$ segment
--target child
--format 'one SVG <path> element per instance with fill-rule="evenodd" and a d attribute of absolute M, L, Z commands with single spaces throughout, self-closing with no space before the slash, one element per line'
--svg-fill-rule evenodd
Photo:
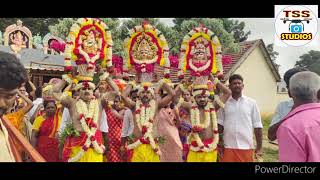
<path fill-rule="evenodd" d="M 179 134 L 181 142 L 183 146 L 183 157 L 182 157 L 185 162 L 186 160 L 186 158 L 188 154 L 189 148 L 187 144 L 187 138 L 191 132 L 192 128 L 191 124 L 190 123 L 186 121 L 182 121 L 179 128 Z M 182 115 L 181 117 L 183 117 Z"/>

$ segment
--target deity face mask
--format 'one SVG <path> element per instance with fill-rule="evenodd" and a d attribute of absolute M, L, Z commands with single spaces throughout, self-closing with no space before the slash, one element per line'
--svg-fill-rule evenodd
<path fill-rule="evenodd" d="M 23 45 L 23 37 L 20 31 L 18 31 L 14 36 L 14 38 L 13 43 L 17 45 Z"/>
<path fill-rule="evenodd" d="M 207 51 L 206 44 L 208 44 L 208 42 L 203 38 L 201 37 L 196 40 L 194 48 L 193 57 L 194 60 L 205 61 L 205 62 L 208 61 L 207 55 Z"/>
<path fill-rule="evenodd" d="M 136 60 L 145 61 L 149 61 L 155 58 L 156 56 L 157 47 L 156 46 L 152 41 L 151 37 L 143 33 L 137 39 L 136 45 L 135 43 L 133 50 L 134 52 L 134 57 Z"/>
<path fill-rule="evenodd" d="M 145 60 L 151 58 L 151 49 L 148 43 L 145 39 L 143 39 L 138 48 L 138 51 L 140 55 L 141 59 L 141 60 Z"/>
<path fill-rule="evenodd" d="M 94 29 L 93 29 L 89 31 L 87 31 L 83 34 L 85 35 L 82 35 L 83 45 L 82 45 L 85 52 L 89 53 L 93 53 L 95 54 L 98 50 L 98 34 L 94 32 Z"/>
<path fill-rule="evenodd" d="M 86 42 L 85 40 L 85 45 L 90 47 L 96 44 L 94 32 L 93 34 L 93 30 L 92 32 L 91 30 L 88 36 Z"/>

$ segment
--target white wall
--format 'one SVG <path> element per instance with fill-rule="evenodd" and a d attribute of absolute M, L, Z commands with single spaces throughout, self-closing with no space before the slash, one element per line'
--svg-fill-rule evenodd
<path fill-rule="evenodd" d="M 243 76 L 244 80 L 244 87 L 243 94 L 252 98 L 256 100 L 262 114 L 268 114 L 273 113 L 278 103 L 289 98 L 287 94 L 277 94 L 277 84 L 276 80 L 259 47 L 257 47 L 247 58 L 233 74 L 239 74 Z"/>

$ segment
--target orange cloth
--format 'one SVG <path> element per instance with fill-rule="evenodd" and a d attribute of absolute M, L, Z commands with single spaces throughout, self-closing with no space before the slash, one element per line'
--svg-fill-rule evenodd
<path fill-rule="evenodd" d="M 252 162 L 255 160 L 253 159 L 254 151 L 252 149 L 246 150 L 239 149 L 235 149 L 225 148 L 224 151 L 223 158 L 222 156 L 221 162 Z"/>
<path fill-rule="evenodd" d="M 21 132 L 24 136 L 26 135 L 24 131 L 24 125 L 23 121 L 25 113 L 23 110 L 24 109 L 21 109 L 17 111 L 12 113 L 6 114 L 5 117 L 6 118 L 11 122 L 13 126 L 19 130 L 19 132 Z M 23 150 L 23 149 L 21 145 L 20 145 L 16 142 L 14 142 L 15 146 L 16 144 L 17 150 L 22 156 Z"/>
<path fill-rule="evenodd" d="M 21 109 L 17 111 L 9 114 L 6 114 L 5 116 L 12 124 L 13 125 L 22 133 L 24 133 L 23 131 L 24 125 L 23 120 L 25 113 L 23 110 L 24 109 Z"/>

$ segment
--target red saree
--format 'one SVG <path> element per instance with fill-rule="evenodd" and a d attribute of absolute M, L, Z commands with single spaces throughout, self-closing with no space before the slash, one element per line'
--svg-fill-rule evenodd
<path fill-rule="evenodd" d="M 58 109 L 54 116 L 48 118 L 43 121 L 39 130 L 39 132 L 36 149 L 44 158 L 47 162 L 59 162 L 59 142 L 55 135 L 58 129 L 60 119 L 59 114 L 60 109 Z"/>

